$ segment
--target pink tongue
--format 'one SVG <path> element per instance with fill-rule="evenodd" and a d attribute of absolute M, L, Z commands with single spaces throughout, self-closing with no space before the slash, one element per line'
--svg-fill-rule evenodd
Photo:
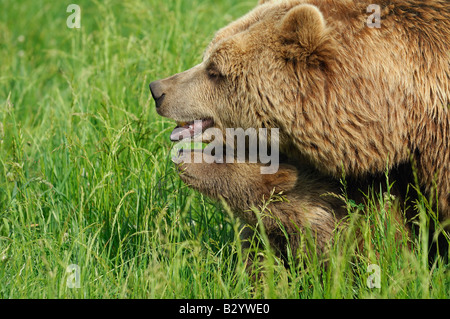
<path fill-rule="evenodd" d="M 184 126 L 180 127 L 177 126 L 172 132 L 170 138 L 171 141 L 179 141 L 188 138 L 192 138 L 192 137 L 202 133 L 203 129 L 203 121 L 199 120 L 198 121 L 194 121 L 194 123 L 188 124 Z"/>

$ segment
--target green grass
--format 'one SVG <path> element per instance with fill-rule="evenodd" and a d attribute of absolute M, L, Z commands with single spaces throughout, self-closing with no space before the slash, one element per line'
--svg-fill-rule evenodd
<path fill-rule="evenodd" d="M 214 202 L 183 185 L 175 172 L 169 156 L 172 145 L 168 137 L 175 123 L 157 116 L 148 88 L 148 82 L 189 68 L 200 61 L 203 50 L 216 30 L 248 11 L 256 1 L 221 0 L 217 1 L 186 0 L 76 1 L 81 8 L 81 30 L 66 28 L 68 2 L 1 0 L 0 8 L 0 298 L 448 298 L 450 294 L 449 267 L 439 258 L 430 266 L 426 257 L 429 245 L 426 230 L 416 236 L 413 251 L 395 249 L 394 223 L 389 220 L 389 213 L 377 208 L 377 195 L 370 199 L 367 217 L 352 213 L 348 224 L 361 225 L 368 247 L 363 253 L 355 252 L 354 232 L 338 232 L 325 269 L 315 255 L 301 256 L 303 263 L 282 266 L 267 247 L 260 247 L 260 253 L 266 256 L 263 267 L 265 274 L 259 282 L 252 279 L 245 270 L 239 237 L 239 222 L 219 203 Z M 367 288 L 368 264 L 379 265 L 381 288 Z M 70 288 L 67 284 L 70 275 L 66 268 L 74 263 L 80 269 L 80 288 Z M 424 224 L 431 222 L 424 207 L 419 222 Z"/>

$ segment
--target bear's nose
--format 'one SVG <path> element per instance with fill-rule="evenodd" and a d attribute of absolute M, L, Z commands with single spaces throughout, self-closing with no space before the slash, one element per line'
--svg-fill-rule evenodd
<path fill-rule="evenodd" d="M 164 100 L 165 94 L 163 91 L 161 83 L 159 81 L 155 81 L 151 83 L 150 82 L 149 86 L 152 96 L 155 101 L 156 108 L 159 108 Z"/>

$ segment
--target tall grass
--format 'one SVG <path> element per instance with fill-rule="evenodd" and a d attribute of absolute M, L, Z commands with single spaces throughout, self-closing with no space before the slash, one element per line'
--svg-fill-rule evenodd
<path fill-rule="evenodd" d="M 81 11 L 81 29 L 67 29 L 67 4 L 53 1 L 24 1 L 2 0 L 0 7 L 0 298 L 379 298 L 448 298 L 450 290 L 448 267 L 440 258 L 430 266 L 427 259 L 428 234 L 416 235 L 413 250 L 395 249 L 398 240 L 389 229 L 396 226 L 389 218 L 389 211 L 380 211 L 377 200 L 385 201 L 381 195 L 369 197 L 368 214 L 362 217 L 356 209 L 350 209 L 348 227 L 361 227 L 368 245 L 362 254 L 357 252 L 352 231 L 337 233 L 325 267 L 315 256 L 302 256 L 304 262 L 283 265 L 264 244 L 258 252 L 266 256 L 261 269 L 265 274 L 256 281 L 247 273 L 244 264 L 246 256 L 240 249 L 240 223 L 222 204 L 211 201 L 181 183 L 169 158 L 171 146 L 168 136 L 174 124 L 157 116 L 148 89 L 148 82 L 186 69 L 200 61 L 203 49 L 216 30 L 249 10 L 256 1 L 245 2 L 234 0 L 209 1 L 189 0 L 78 1 Z M 381 288 L 368 288 L 368 264 L 377 264 L 381 271 Z M 80 273 L 79 288 L 70 288 L 70 265 L 77 265 Z M 424 207 L 419 223 L 431 223 Z"/>

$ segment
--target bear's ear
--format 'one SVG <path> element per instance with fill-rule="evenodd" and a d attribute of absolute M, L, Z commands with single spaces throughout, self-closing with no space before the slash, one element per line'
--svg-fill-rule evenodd
<path fill-rule="evenodd" d="M 263 182 L 269 192 L 271 192 L 274 188 L 278 191 L 282 191 L 286 192 L 292 190 L 295 186 L 297 182 L 298 178 L 298 171 L 294 166 L 286 164 L 280 164 L 278 171 L 274 174 L 270 174 L 262 175 Z"/>
<path fill-rule="evenodd" d="M 288 11 L 281 21 L 279 30 L 282 41 L 283 51 L 286 59 L 297 59 L 302 58 L 307 59 L 312 62 L 314 60 L 309 57 L 316 55 L 319 56 L 323 50 L 327 40 L 329 40 L 327 27 L 323 16 L 319 9 L 315 6 L 308 4 L 301 4 Z"/>

